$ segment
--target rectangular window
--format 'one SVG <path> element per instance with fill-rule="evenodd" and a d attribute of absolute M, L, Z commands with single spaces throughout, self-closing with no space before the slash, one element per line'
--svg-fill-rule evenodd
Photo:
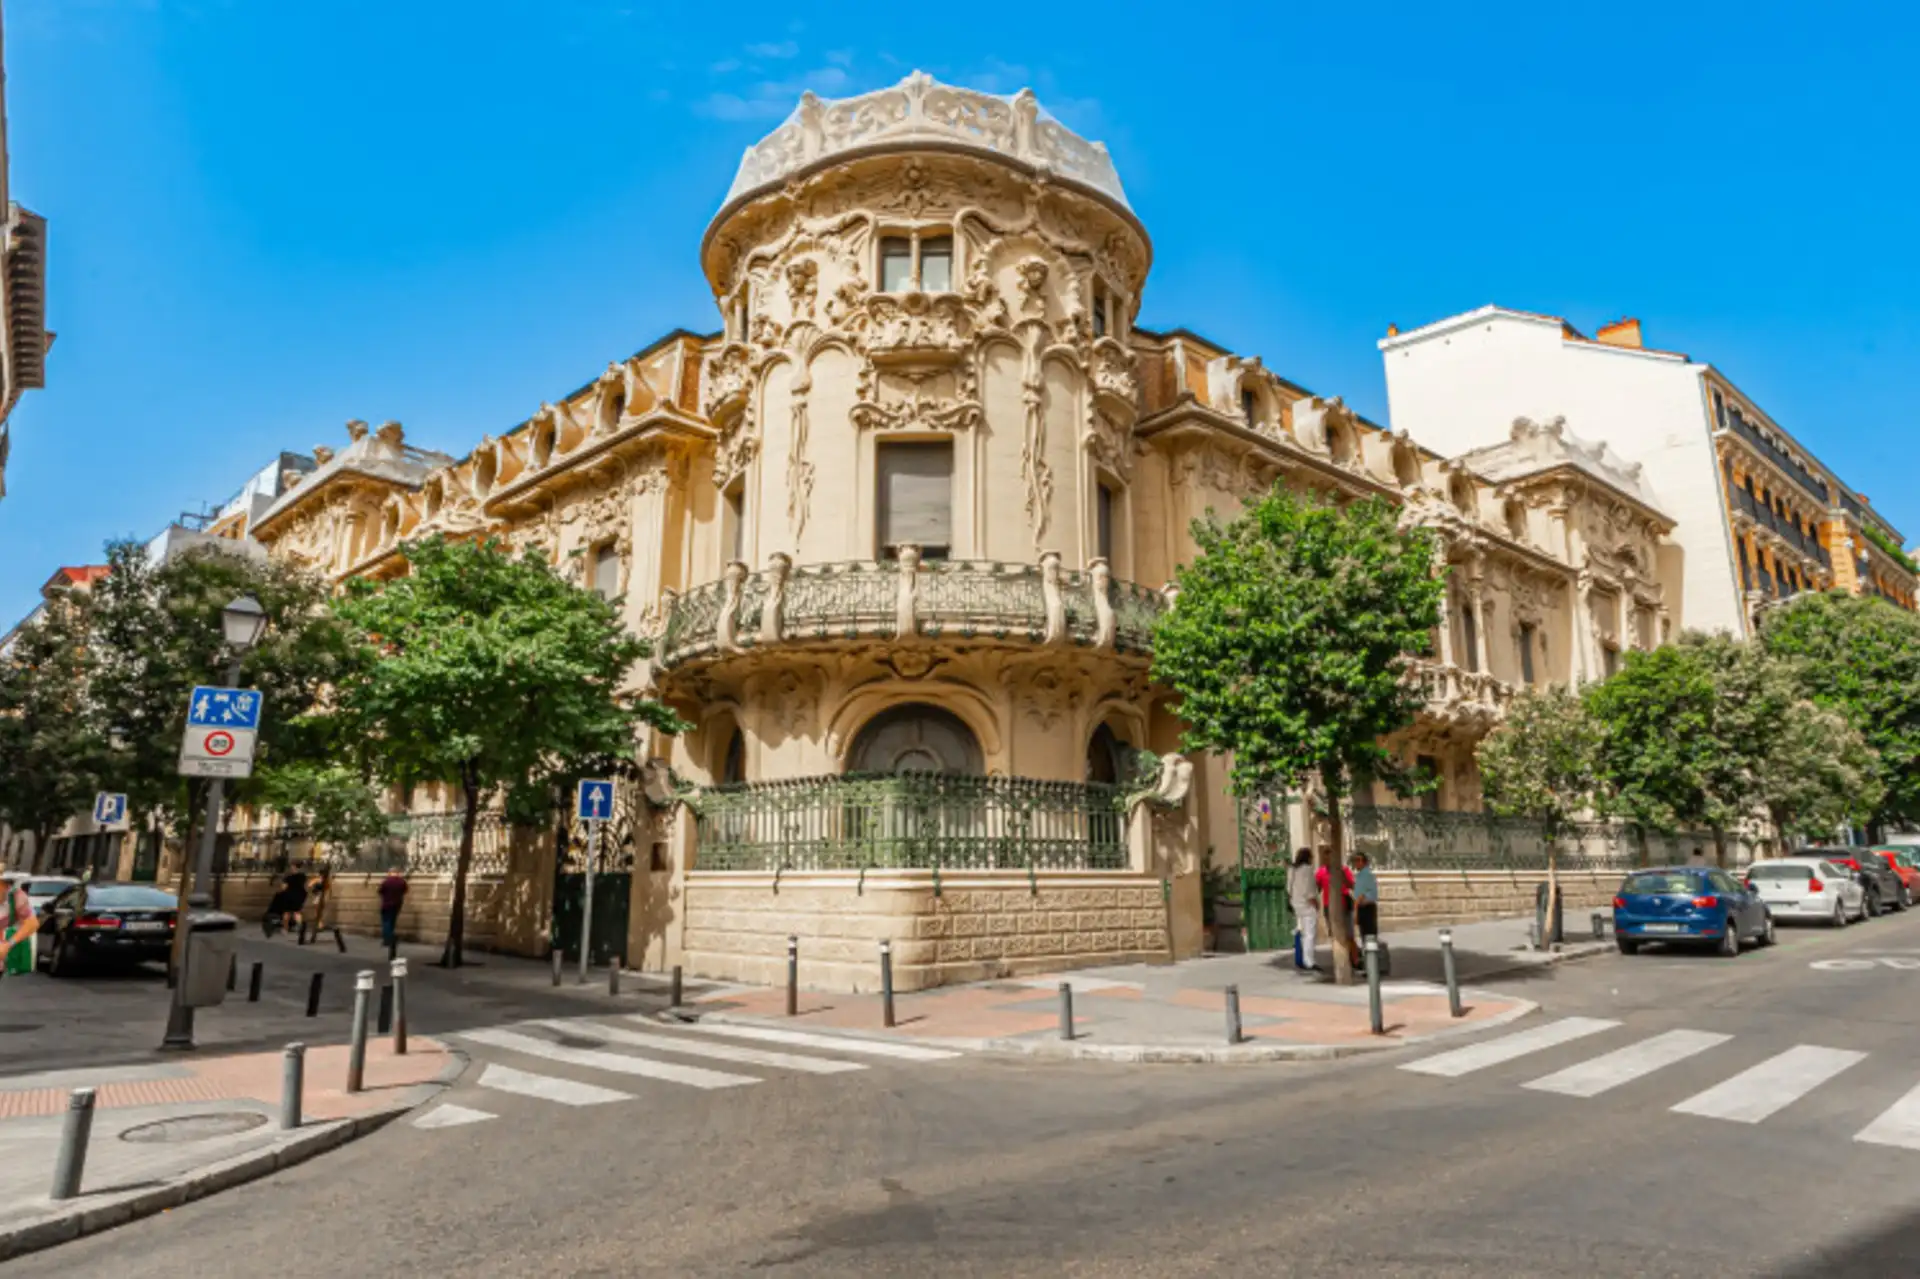
<path fill-rule="evenodd" d="M 729 561 L 745 560 L 744 486 L 737 486 L 724 493 L 725 525 L 724 533 Z"/>
<path fill-rule="evenodd" d="M 927 443 L 883 443 L 877 446 L 877 502 L 878 550 L 881 558 L 892 558 L 902 545 L 917 545 L 926 559 L 946 559 L 952 545 L 952 489 L 953 447 L 951 442 Z"/>
<path fill-rule="evenodd" d="M 1255 392 L 1250 389 L 1243 389 L 1241 393 L 1241 408 L 1247 425 L 1251 427 L 1257 425 L 1257 398 Z"/>
<path fill-rule="evenodd" d="M 1612 645 L 1603 645 L 1602 650 L 1604 675 L 1609 678 L 1616 674 L 1619 666 L 1619 649 Z"/>
<path fill-rule="evenodd" d="M 1519 653 L 1522 678 L 1525 685 L 1532 686 L 1536 681 L 1534 664 L 1535 626 L 1530 623 L 1522 623 L 1519 628 Z"/>
<path fill-rule="evenodd" d="M 1096 546 L 1097 554 L 1112 564 L 1113 554 L 1113 516 L 1114 492 L 1105 482 L 1096 486 Z"/>
<path fill-rule="evenodd" d="M 1714 390 L 1711 394 L 1713 409 L 1717 423 L 1723 430 L 1727 425 L 1727 416 L 1725 402 L 1719 390 Z"/>
<path fill-rule="evenodd" d="M 912 288 L 912 243 L 907 237 L 884 237 L 881 242 L 880 285 L 882 292 L 905 292 Z"/>
<path fill-rule="evenodd" d="M 619 594 L 620 569 L 621 565 L 620 556 L 615 546 L 611 544 L 604 544 L 593 551 L 593 591 L 609 600 Z"/>
<path fill-rule="evenodd" d="M 1108 328 L 1107 295 L 1104 287 L 1097 278 L 1093 283 L 1092 298 L 1092 319 L 1093 333 L 1096 338 L 1106 336 Z"/>
<path fill-rule="evenodd" d="M 1461 618 L 1465 664 L 1464 669 L 1476 672 L 1480 670 L 1477 627 L 1474 612 L 1469 602 L 1462 601 L 1458 610 Z"/>
<path fill-rule="evenodd" d="M 922 239 L 919 243 L 919 288 L 925 292 L 946 292 L 952 289 L 952 274 L 953 240 L 949 235 Z"/>

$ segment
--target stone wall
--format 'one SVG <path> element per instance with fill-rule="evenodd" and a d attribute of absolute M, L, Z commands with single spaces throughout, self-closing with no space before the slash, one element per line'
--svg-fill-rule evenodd
<path fill-rule="evenodd" d="M 799 937 L 800 982 L 810 989 L 871 992 L 879 986 L 878 941 L 892 940 L 895 988 L 902 991 L 1100 964 L 1165 960 L 1168 950 L 1167 912 L 1161 880 L 1135 875 L 1038 875 L 1032 882 L 1023 874 L 956 872 L 941 875 L 938 894 L 930 872 L 829 873 L 774 875 L 695 871 L 687 876 L 684 962 L 689 975 L 778 986 L 785 983 L 787 936 Z"/>
<path fill-rule="evenodd" d="M 470 876 L 467 888 L 465 947 L 535 957 L 544 955 L 548 948 L 550 892 L 540 892 L 527 877 Z M 442 945 L 446 940 L 454 882 L 450 876 L 414 876 L 398 923 L 402 940 Z M 337 923 L 344 933 L 375 937 L 380 933 L 377 888 L 384 876 L 377 874 L 336 874 Z M 270 874 L 239 874 L 220 877 L 215 894 L 220 908 L 239 917 L 247 927 L 261 920 L 282 877 Z"/>
<path fill-rule="evenodd" d="M 1532 914 L 1538 885 L 1545 882 L 1545 871 L 1383 871 L 1379 873 L 1383 932 Z M 1567 928 L 1575 928 L 1592 908 L 1609 905 L 1622 880 L 1623 871 L 1561 871 L 1559 878 L 1564 903 L 1563 916 Z"/>

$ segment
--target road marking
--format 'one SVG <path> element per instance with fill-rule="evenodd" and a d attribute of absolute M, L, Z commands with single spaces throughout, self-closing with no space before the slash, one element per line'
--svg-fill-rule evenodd
<path fill-rule="evenodd" d="M 1920 1150 L 1920 1087 L 1916 1087 L 1901 1098 L 1854 1137 L 1854 1141 Z"/>
<path fill-rule="evenodd" d="M 1617 1027 L 1620 1023 L 1614 1020 L 1571 1017 L 1528 1030 L 1402 1065 L 1402 1070 L 1444 1077 L 1457 1077 L 1539 1051 Z"/>
<path fill-rule="evenodd" d="M 413 1126 L 422 1129 L 434 1129 L 458 1126 L 493 1119 L 497 1117 L 492 1113 L 452 1103 L 445 1103 L 413 1119 Z"/>
<path fill-rule="evenodd" d="M 962 1055 L 957 1051 L 900 1043 L 733 1024 L 709 1024 L 701 1022 L 667 1027 L 666 1023 L 651 1023 L 677 1031 L 685 1031 L 843 1052 L 918 1061 L 944 1060 Z M 635 1015 L 634 1021 L 644 1015 Z"/>
<path fill-rule="evenodd" d="M 583 1106 L 609 1103 L 627 1099 L 629 1094 L 585 1083 L 527 1072 L 497 1063 L 489 1063 L 477 1081 L 478 1086 L 572 1106 Z"/>
<path fill-rule="evenodd" d="M 698 1041 L 666 1033 L 625 1030 L 595 1023 L 550 1021 L 542 1024 L 563 1032 L 572 1031 L 584 1038 L 598 1036 L 610 1043 L 818 1074 L 841 1073 L 868 1069 L 864 1063 L 807 1057 L 716 1042 Z"/>
<path fill-rule="evenodd" d="M 1525 1088 L 1584 1098 L 1592 1097 L 1727 1042 L 1731 1035 L 1681 1029 L 1663 1033 L 1525 1084 Z"/>
<path fill-rule="evenodd" d="M 1798 1045 L 1670 1108 L 1675 1112 L 1746 1123 L 1759 1123 L 1866 1057 L 1866 1053 L 1807 1045 Z"/>
<path fill-rule="evenodd" d="M 574 1048 L 497 1027 L 461 1032 L 463 1038 L 560 1063 L 613 1073 L 627 1074 L 682 1084 L 702 1089 L 714 1089 L 759 1083 L 758 1078 L 614 1053 Z"/>

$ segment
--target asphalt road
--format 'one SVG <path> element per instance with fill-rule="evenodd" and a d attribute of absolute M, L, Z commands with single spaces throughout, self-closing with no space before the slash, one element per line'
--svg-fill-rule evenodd
<path fill-rule="evenodd" d="M 1782 930 L 1782 945 L 1730 961 L 1702 955 L 1608 956 L 1569 966 L 1524 990 L 1544 1011 L 1475 1043 L 1518 1034 L 1570 1037 L 1505 1061 L 1433 1063 L 1441 1048 L 1318 1065 L 1130 1066 L 995 1060 L 886 1061 L 801 1045 L 746 1045 L 835 1066 L 798 1069 L 652 1052 L 717 1074 L 696 1085 L 609 1068 L 623 1032 L 651 1033 L 644 1022 L 602 1016 L 475 1047 L 476 1065 L 439 1107 L 471 1122 L 427 1129 L 405 1120 L 348 1148 L 264 1181 L 0 1269 L 77 1273 L 492 1274 L 1097 1275 L 1904 1275 L 1920 1273 L 1920 1149 L 1856 1140 L 1866 1130 L 1920 1147 L 1920 1110 L 1895 1107 L 1920 1085 L 1920 911 L 1835 932 Z"/>

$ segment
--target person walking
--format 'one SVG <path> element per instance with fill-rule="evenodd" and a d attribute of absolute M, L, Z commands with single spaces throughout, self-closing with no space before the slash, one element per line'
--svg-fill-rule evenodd
<path fill-rule="evenodd" d="M 269 910 L 270 917 L 276 918 L 282 931 L 295 932 L 299 926 L 300 917 L 306 901 L 308 877 L 303 862 L 295 862 L 282 879 L 282 886 L 275 894 Z"/>
<path fill-rule="evenodd" d="M 20 880 L 6 890 L 6 914 L 4 932 L 0 934 L 0 971 L 7 975 L 31 974 L 34 966 L 34 948 L 31 940 L 40 928 L 40 920 Z"/>
<path fill-rule="evenodd" d="M 1288 872 L 1287 881 L 1289 901 L 1294 914 L 1299 937 L 1296 953 L 1296 969 L 1303 972 L 1317 972 L 1316 952 L 1320 906 L 1311 848 L 1299 848 Z"/>
<path fill-rule="evenodd" d="M 1371 867 L 1369 855 L 1362 851 L 1356 851 L 1351 855 L 1352 887 L 1357 932 L 1360 938 L 1378 937 L 1378 920 L 1379 888 L 1376 874 Z"/>
<path fill-rule="evenodd" d="M 409 888 L 404 872 L 397 868 L 392 868 L 378 887 L 382 944 L 392 953 L 397 948 L 397 922 Z"/>

